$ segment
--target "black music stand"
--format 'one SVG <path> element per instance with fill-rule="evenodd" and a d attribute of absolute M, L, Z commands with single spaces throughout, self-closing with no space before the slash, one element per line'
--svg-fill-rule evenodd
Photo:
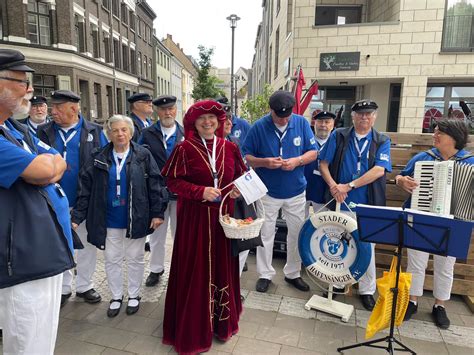
<path fill-rule="evenodd" d="M 421 216 L 422 222 L 412 218 L 416 211 L 409 212 L 399 209 L 378 207 L 361 205 L 357 207 L 357 220 L 360 240 L 366 242 L 372 242 L 381 244 L 396 245 L 399 249 L 393 253 L 397 259 L 396 282 L 391 291 L 393 295 L 389 335 L 384 337 L 343 347 L 337 348 L 337 352 L 364 346 L 383 349 L 392 355 L 395 350 L 417 354 L 394 337 L 395 318 L 398 294 L 398 285 L 403 248 L 407 245 L 406 240 L 408 234 L 410 238 L 410 248 L 417 249 L 445 256 L 449 254 L 450 236 L 452 230 L 456 231 L 456 238 L 470 238 L 469 222 L 449 220 L 450 224 L 445 222 L 446 218 L 442 218 L 444 223 L 440 223 L 440 216 L 426 215 Z M 438 231 L 438 237 L 433 241 L 432 228 Z M 424 234 L 421 229 L 430 227 L 430 234 Z M 420 239 L 420 248 L 413 242 L 416 238 Z M 462 235 L 458 234 L 458 226 L 464 228 Z M 387 346 L 375 345 L 380 342 L 387 342 Z M 394 348 L 395 344 L 402 348 Z M 468 237 L 464 234 L 469 230 Z"/>

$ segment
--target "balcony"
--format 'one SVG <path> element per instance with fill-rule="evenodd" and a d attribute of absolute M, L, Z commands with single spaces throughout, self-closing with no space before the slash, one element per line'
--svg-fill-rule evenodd
<path fill-rule="evenodd" d="M 474 51 L 474 15 L 453 15 L 445 17 L 444 22 L 442 46 L 442 51 L 447 52 L 470 52 Z"/>

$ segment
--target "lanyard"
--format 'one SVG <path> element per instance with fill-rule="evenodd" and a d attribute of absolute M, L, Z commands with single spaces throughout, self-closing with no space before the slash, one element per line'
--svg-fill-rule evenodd
<path fill-rule="evenodd" d="M 63 150 L 62 155 L 64 160 L 66 160 L 67 154 L 67 143 L 71 141 L 74 136 L 76 135 L 77 131 L 75 130 L 71 133 L 67 139 L 65 138 L 64 134 L 65 132 L 61 129 L 59 129 L 59 134 L 63 142 Z"/>
<path fill-rule="evenodd" d="M 213 140 L 212 153 L 212 157 L 209 153 L 209 151 L 207 147 L 205 139 L 202 136 L 201 139 L 202 141 L 208 156 L 209 162 L 211 167 L 213 179 L 214 181 L 214 188 L 218 188 L 218 176 L 216 168 L 216 148 L 217 144 L 216 143 L 217 139 L 215 135 L 214 136 Z"/>
<path fill-rule="evenodd" d="M 166 151 L 168 147 L 167 142 L 173 135 L 174 134 L 167 135 L 163 133 L 163 144 Z"/>
<path fill-rule="evenodd" d="M 279 156 L 282 157 L 283 157 L 283 149 L 282 142 L 284 138 L 286 135 L 288 127 L 283 131 L 285 132 L 281 133 L 280 131 L 275 130 L 275 134 L 276 134 L 279 140 Z"/>
<path fill-rule="evenodd" d="M 126 160 L 129 150 L 127 150 L 124 154 L 122 159 L 120 159 L 115 151 L 113 151 L 113 157 L 115 162 L 116 168 L 116 196 L 120 198 L 121 193 L 120 184 L 121 176 L 121 172 L 125 164 Z"/>
<path fill-rule="evenodd" d="M 357 138 L 355 136 L 354 138 L 354 142 L 356 149 L 358 153 L 357 164 L 357 174 L 360 174 L 361 170 L 361 160 L 362 154 L 365 150 L 369 142 L 366 138 L 366 140 L 363 145 L 361 149 L 359 147 L 359 142 Z"/>
<path fill-rule="evenodd" d="M 29 119 L 27 119 L 27 123 L 29 130 L 32 134 L 36 136 L 37 132 L 37 125 L 36 127 L 31 123 Z"/>

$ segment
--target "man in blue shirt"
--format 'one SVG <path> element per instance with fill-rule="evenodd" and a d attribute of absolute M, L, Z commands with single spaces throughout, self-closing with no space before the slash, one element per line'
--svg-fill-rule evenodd
<path fill-rule="evenodd" d="M 240 147 L 244 142 L 249 130 L 250 130 L 251 126 L 248 121 L 239 117 L 231 113 L 229 105 L 229 111 L 225 111 L 231 115 L 232 119 L 232 127 L 230 135 L 228 136 L 231 141 L 235 143 Z M 224 106 L 228 106 L 228 101 L 227 97 L 222 97 L 215 100 L 220 103 Z"/>
<path fill-rule="evenodd" d="M 30 99 L 31 106 L 28 118 L 20 119 L 19 122 L 26 125 L 31 133 L 36 136 L 37 134 L 37 129 L 39 125 L 49 122 L 50 118 L 48 116 L 48 111 L 47 100 L 44 96 L 36 95 Z"/>
<path fill-rule="evenodd" d="M 304 117 L 292 113 L 292 109 L 295 103 L 295 97 L 288 91 L 277 91 L 269 98 L 270 113 L 257 121 L 250 130 L 243 145 L 242 150 L 249 165 L 254 168 L 268 189 L 267 195 L 262 198 L 265 210 L 265 220 L 261 232 L 262 240 L 264 247 L 257 247 L 257 271 L 260 276 L 255 289 L 260 292 L 267 292 L 275 272 L 272 263 L 272 257 L 275 234 L 275 228 L 278 211 L 282 209 L 286 219 L 288 228 L 287 243 L 287 262 L 284 268 L 285 281 L 302 291 L 308 291 L 309 287 L 300 277 L 301 263 L 297 247 L 298 234 L 304 221 L 306 179 L 304 175 L 304 166 L 316 159 L 317 155 L 314 136 L 308 123 Z"/>
<path fill-rule="evenodd" d="M 33 353 L 50 354 L 54 352 L 59 316 L 60 293 L 63 272 L 74 266 L 70 220 L 66 197 L 57 183 L 66 169 L 66 164 L 58 153 L 32 136 L 25 127 L 11 117 L 15 114 L 27 114 L 33 89 L 25 73 L 34 71 L 25 64 L 25 57 L 19 51 L 8 49 L 0 49 L 0 211 L 0 286 L 0 328 L 3 328 L 3 351 L 7 354 L 26 354 Z"/>
<path fill-rule="evenodd" d="M 39 127 L 37 133 L 40 140 L 56 149 L 63 157 L 67 164 L 67 169 L 62 178 L 60 184 L 69 200 L 69 207 L 73 208 L 76 204 L 79 172 L 90 157 L 92 150 L 105 145 L 107 141 L 100 126 L 85 119 L 80 112 L 80 96 L 70 90 L 58 90 L 51 93 L 51 107 L 52 121 Z M 100 302 L 101 297 L 94 289 L 92 278 L 96 265 L 97 249 L 91 244 L 87 242 L 87 234 L 84 223 L 76 230 L 85 248 L 77 250 L 77 259 L 76 296 L 82 298 L 89 303 Z M 62 306 L 72 294 L 72 282 L 73 276 L 71 271 L 67 271 L 63 277 Z"/>
<path fill-rule="evenodd" d="M 341 205 L 341 212 L 351 214 L 347 207 L 352 209 L 358 204 L 364 204 L 384 206 L 386 201 L 385 194 L 386 183 L 385 179 L 386 173 L 391 171 L 390 147 L 390 141 L 389 137 L 376 131 L 373 127 L 377 117 L 377 104 L 370 100 L 362 100 L 355 103 L 352 108 L 353 127 L 335 129 L 320 154 L 320 171 L 329 188 L 330 195 Z M 367 272 L 359 279 L 359 294 L 364 307 L 371 311 L 375 305 L 375 301 L 373 297 L 376 287 L 374 244 L 372 244 L 372 257 Z"/>
<path fill-rule="evenodd" d="M 130 96 L 127 100 L 129 102 L 131 114 L 130 115 L 134 124 L 134 134 L 132 138 L 133 142 L 138 142 L 141 135 L 142 130 L 152 125 L 151 115 L 153 114 L 152 98 L 149 94 L 145 93 L 137 93 Z"/>
<path fill-rule="evenodd" d="M 468 129 L 464 122 L 457 120 L 439 120 L 434 130 L 433 139 L 434 148 L 416 155 L 408 162 L 404 170 L 395 179 L 397 185 L 407 192 L 411 194 L 419 184 L 413 177 L 416 162 L 425 161 L 442 161 L 453 160 L 463 164 L 474 165 L 474 155 L 463 149 L 468 141 Z M 449 328 L 450 322 L 445 309 L 445 304 L 450 298 L 453 281 L 453 272 L 456 258 L 449 256 L 433 255 L 433 275 L 434 279 L 433 286 L 433 295 L 435 299 L 435 303 L 432 309 L 432 316 L 436 325 L 442 329 Z M 412 281 L 410 291 L 410 301 L 404 319 L 409 320 L 418 308 L 417 299 L 422 296 L 425 277 L 425 272 L 429 258 L 429 253 L 412 249 L 407 249 L 408 260 L 407 269 L 412 275 Z"/>
<path fill-rule="evenodd" d="M 306 196 L 307 202 L 305 216 L 308 217 L 310 206 L 312 205 L 314 212 L 327 210 L 328 209 L 321 210 L 325 204 L 325 193 L 327 189 L 327 185 L 321 175 L 319 168 L 319 158 L 315 161 L 305 166 L 305 176 L 307 181 Z M 330 134 L 334 128 L 334 126 L 336 115 L 330 112 L 324 111 L 318 112 L 314 110 L 312 117 L 313 126 L 315 135 L 317 151 L 321 151 L 328 139 Z"/>
<path fill-rule="evenodd" d="M 175 146 L 184 140 L 184 131 L 182 126 L 176 122 L 177 108 L 176 103 L 177 97 L 169 95 L 162 95 L 153 101 L 159 120 L 153 125 L 142 130 L 139 143 L 145 145 L 151 152 L 160 170 L 161 171 L 172 152 Z M 172 238 L 174 238 L 176 227 L 176 206 L 177 196 L 173 194 L 169 194 L 170 199 L 164 217 L 164 222 L 149 236 L 150 254 L 150 273 L 147 278 L 145 284 L 148 288 L 157 285 L 164 270 L 165 245 L 168 228 L 170 224 Z"/>

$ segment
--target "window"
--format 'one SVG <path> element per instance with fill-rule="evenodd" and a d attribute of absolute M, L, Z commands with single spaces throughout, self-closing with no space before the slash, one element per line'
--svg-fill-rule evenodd
<path fill-rule="evenodd" d="M 100 120 L 102 117 L 102 104 L 101 89 L 101 85 L 98 83 L 94 83 L 94 94 L 93 99 L 92 108 L 95 112 L 95 118 L 99 118 Z"/>
<path fill-rule="evenodd" d="M 129 64 L 129 49 L 127 45 L 123 44 L 122 45 L 122 64 L 123 70 L 128 71 L 130 71 Z"/>
<path fill-rule="evenodd" d="M 121 67 L 120 47 L 120 44 L 118 39 L 114 38 L 113 41 L 113 46 L 114 64 L 115 68 L 116 68 L 120 69 Z"/>
<path fill-rule="evenodd" d="M 474 0 L 447 0 L 447 9 L 444 21 L 442 44 L 442 51 L 474 51 Z"/>
<path fill-rule="evenodd" d="M 116 112 L 120 114 L 123 114 L 123 106 L 122 102 L 123 102 L 122 94 L 122 90 L 121 88 L 117 88 L 116 91 L 117 110 Z"/>
<path fill-rule="evenodd" d="M 99 39 L 99 32 L 97 26 L 93 25 L 91 25 L 90 31 L 90 35 L 92 42 L 92 54 L 94 58 L 98 58 L 100 56 Z"/>
<path fill-rule="evenodd" d="M 361 6 L 316 6 L 316 10 L 315 23 L 316 26 L 325 25 L 341 25 L 361 22 Z"/>
<path fill-rule="evenodd" d="M 125 3 L 122 3 L 121 6 L 121 19 L 123 24 L 128 25 L 129 21 L 128 20 L 128 8 Z"/>
<path fill-rule="evenodd" d="M 112 87 L 110 86 L 106 86 L 106 93 L 107 99 L 108 113 L 105 117 L 109 117 L 113 115 L 114 111 L 114 104 Z"/>
<path fill-rule="evenodd" d="M 287 6 L 287 36 L 292 32 L 293 20 L 293 0 L 286 0 L 288 1 Z"/>
<path fill-rule="evenodd" d="M 137 73 L 140 78 L 142 75 L 142 56 L 141 52 L 138 52 L 138 60 L 137 58 L 138 64 L 137 62 L 138 73 Z"/>
<path fill-rule="evenodd" d="M 455 86 L 439 84 L 430 84 L 427 88 L 425 103 L 425 111 L 422 129 L 423 129 L 423 132 L 433 132 L 433 126 L 435 122 L 442 118 L 448 117 L 448 118 L 465 120 L 465 115 L 460 105 L 460 101 L 464 101 L 472 112 L 474 109 L 474 86 L 470 85 L 464 85 L 456 84 Z"/>
<path fill-rule="evenodd" d="M 102 0 L 102 5 L 105 9 L 110 10 L 110 5 L 111 7 L 110 1 L 112 0 Z"/>
<path fill-rule="evenodd" d="M 271 73 L 272 67 L 272 57 L 273 53 L 272 49 L 272 45 L 270 45 L 269 53 L 269 57 L 267 58 L 269 58 L 268 69 L 268 77 L 271 83 L 271 77 L 272 77 Z"/>
<path fill-rule="evenodd" d="M 142 35 L 142 31 L 141 22 L 140 18 L 137 17 L 136 21 L 137 27 L 137 32 L 139 37 L 143 36 Z"/>
<path fill-rule="evenodd" d="M 132 10 L 129 10 L 129 25 L 131 30 L 134 31 L 135 31 L 136 24 L 135 21 L 135 15 Z"/>
<path fill-rule="evenodd" d="M 111 0 L 112 2 L 112 12 L 114 16 L 119 17 L 120 15 L 120 0 Z"/>
<path fill-rule="evenodd" d="M 47 3 L 40 2 L 35 0 L 28 0 L 28 26 L 29 38 L 31 43 L 43 45 L 47 46 L 51 45 L 51 33 L 50 24 L 49 7 Z"/>
<path fill-rule="evenodd" d="M 46 96 L 44 97 L 50 98 L 50 93 L 56 89 L 55 85 L 56 79 L 55 81 L 55 76 L 47 75 L 33 74 L 33 77 L 34 95 Z"/>
<path fill-rule="evenodd" d="M 110 63 L 112 62 L 111 51 L 111 44 L 110 37 L 109 33 L 104 31 L 103 34 L 103 41 L 105 58 L 104 58 L 106 63 Z"/>
<path fill-rule="evenodd" d="M 78 51 L 82 53 L 83 52 L 85 52 L 84 28 L 84 19 L 79 17 L 78 15 L 75 15 L 74 19 L 75 23 L 75 45 Z"/>
<path fill-rule="evenodd" d="M 137 68 L 136 63 L 137 59 L 136 56 L 136 51 L 132 49 L 130 49 L 130 67 L 132 75 L 137 73 Z"/>
<path fill-rule="evenodd" d="M 279 62 L 279 37 L 280 31 L 279 26 L 276 31 L 275 40 L 275 58 L 274 63 L 275 61 L 274 70 L 274 78 L 276 79 L 278 75 L 279 66 L 278 68 Z"/>
<path fill-rule="evenodd" d="M 143 78 L 148 79 L 148 70 L 147 59 L 146 55 L 143 55 L 143 68 L 142 72 Z"/>

